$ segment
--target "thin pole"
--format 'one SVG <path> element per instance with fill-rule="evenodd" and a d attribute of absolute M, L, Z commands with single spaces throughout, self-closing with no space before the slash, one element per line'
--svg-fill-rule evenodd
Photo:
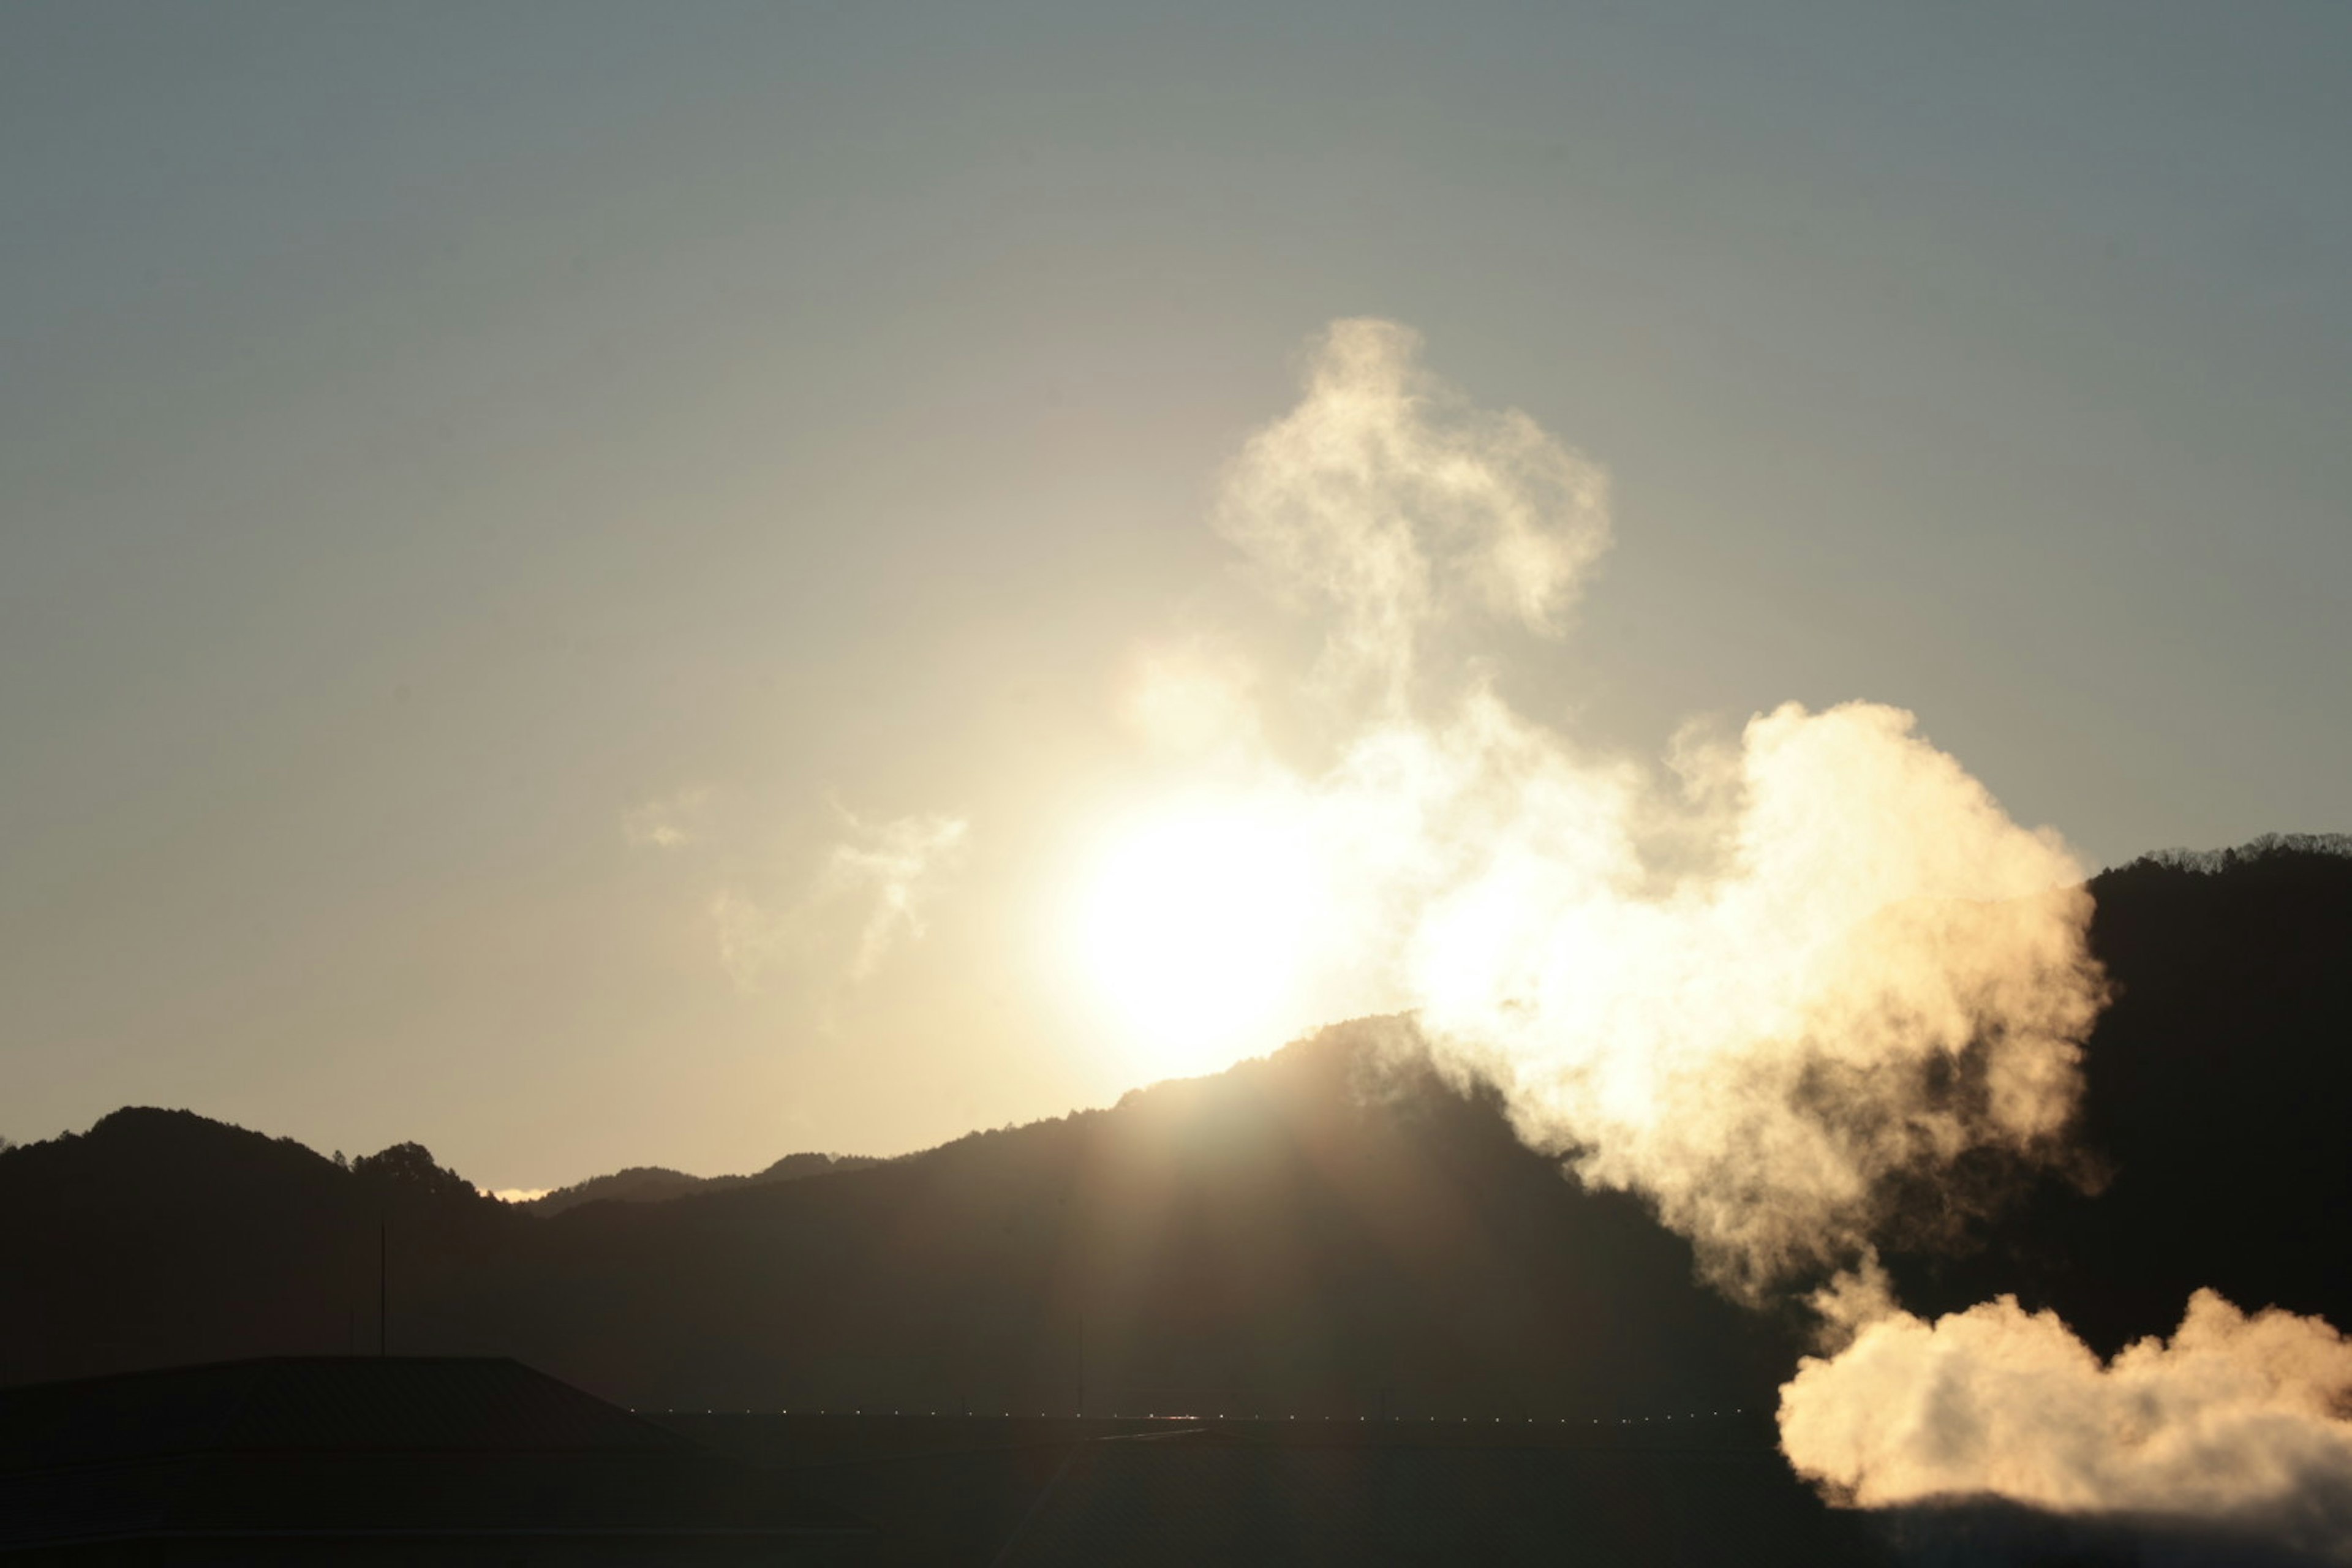
<path fill-rule="evenodd" d="M 380 1218 L 379 1226 L 379 1346 L 378 1352 L 380 1359 L 388 1353 L 388 1251 L 386 1222 Z"/>

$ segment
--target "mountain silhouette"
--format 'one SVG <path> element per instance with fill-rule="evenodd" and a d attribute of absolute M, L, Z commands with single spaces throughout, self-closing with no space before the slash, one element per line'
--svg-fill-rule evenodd
<path fill-rule="evenodd" d="M 2248 1311 L 2275 1305 L 2352 1329 L 2352 1280 L 2332 1240 L 2352 1204 L 2352 837 L 2300 836 L 2267 838 L 2231 851 L 2151 856 L 2097 877 L 2092 941 L 2115 992 L 2086 1047 L 2085 1094 L 2074 1142 L 2088 1158 L 2074 1178 L 2045 1177 L 1959 1248 L 1895 1258 L 1898 1294 L 1916 1310 L 1947 1311 L 2011 1291 L 2029 1309 L 2052 1308 L 2101 1353 L 2177 1327 L 2190 1291 L 2210 1286 Z"/>
<path fill-rule="evenodd" d="M 1433 1069 L 1402 1020 L 1369 1020 L 1337 1027 L 1222 1074 L 1134 1091 L 1114 1107 L 975 1135 L 882 1163 L 794 1156 L 759 1176 L 698 1181 L 664 1198 L 668 1172 L 618 1172 L 534 1209 L 489 1200 L 412 1143 L 349 1163 L 180 1110 L 125 1109 L 75 1134 L 0 1153 L 0 1383 L 236 1357 L 374 1349 L 381 1259 L 394 1352 L 511 1355 L 626 1405 L 656 1409 L 892 1408 L 1533 1415 L 1597 1420 L 1769 1405 L 1802 1342 L 1799 1315 L 1742 1311 L 1695 1283 L 1690 1251 L 1625 1194 L 1586 1192 L 1512 1135 L 1495 1092 Z M 1947 1310 L 2005 1289 L 2057 1310 L 2103 1349 L 2172 1327 L 2195 1286 L 2352 1323 L 2352 1288 L 2323 1239 L 2352 1195 L 2341 1134 L 2352 1100 L 2352 859 L 2338 842 L 2271 841 L 2220 857 L 2155 857 L 2098 877 L 2094 941 L 2117 994 L 2089 1045 L 2079 1165 L 2021 1184 L 1995 1215 L 1889 1260 L 1907 1303 Z"/>
<path fill-rule="evenodd" d="M 522 1206 L 544 1216 L 594 1202 L 659 1202 L 686 1194 L 805 1177 L 878 1163 L 872 1157 L 798 1152 L 782 1157 L 757 1173 L 702 1177 L 664 1167 L 636 1166 L 584 1180 L 524 1201 Z"/>
<path fill-rule="evenodd" d="M 1403 1029 L 1377 1022 L 1341 1027 L 1213 1078 L 1157 1085 L 1107 1109 L 967 1137 L 919 1156 L 794 1180 L 700 1190 L 661 1203 L 591 1203 L 544 1216 L 490 1200 L 409 1145 L 342 1167 L 299 1146 L 173 1110 L 119 1110 L 89 1131 L 0 1155 L 0 1245 L 16 1263 L 0 1284 L 0 1376 L 11 1382 L 222 1357 L 373 1348 L 381 1224 L 394 1352 L 510 1354 L 629 1405 L 661 1407 L 906 1405 L 1067 1410 L 1132 1402 L 1188 1406 L 1604 1411 L 1761 1401 L 1780 1359 L 1769 1327 L 1693 1286 L 1689 1251 L 1622 1194 L 1586 1194 L 1513 1137 L 1490 1090 L 1456 1090 L 1421 1061 L 1374 1070 Z"/>

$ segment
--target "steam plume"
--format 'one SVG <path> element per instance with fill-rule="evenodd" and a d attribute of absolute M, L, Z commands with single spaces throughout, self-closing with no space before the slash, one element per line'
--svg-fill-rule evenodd
<path fill-rule="evenodd" d="M 1794 1468 L 1841 1500 L 1872 1508 L 1988 1494 L 2061 1513 L 2183 1516 L 2233 1524 L 2302 1550 L 2352 1559 L 2352 1343 L 2323 1321 L 2273 1310 L 2248 1316 L 2210 1290 L 2198 1291 L 2172 1340 L 2144 1339 L 2105 1365 L 2050 1312 L 2028 1314 L 2010 1296 L 1929 1322 L 1891 1309 L 1861 1326 L 1852 1343 L 1833 1358 L 1806 1360 L 1783 1391 L 1780 1418 L 1783 1447 Z"/>
<path fill-rule="evenodd" d="M 1988 1147 L 2029 1155 L 2052 1148 L 2077 1097 L 2077 1049 L 2102 996 L 2083 938 L 2090 909 L 2080 868 L 2053 833 L 2020 828 L 1958 763 L 1920 738 L 1911 714 L 1858 702 L 1815 713 L 1791 704 L 1754 719 L 1733 742 L 1685 735 L 1664 767 L 1595 754 L 1514 710 L 1485 677 L 1494 635 L 1552 637 L 1610 535 L 1605 476 L 1518 413 L 1482 414 L 1417 366 L 1415 336 L 1385 321 L 1340 321 L 1321 342 L 1300 407 L 1251 441 L 1231 473 L 1218 523 L 1273 589 L 1328 618 L 1313 689 L 1344 719 L 1335 763 L 1309 778 L 1261 756 L 1255 789 L 1291 811 L 1323 867 L 1328 965 L 1404 976 L 1404 996 L 1445 1055 L 1500 1082 L 1523 1137 L 1563 1157 L 1586 1182 L 1645 1193 L 1725 1289 L 1751 1299 L 1790 1274 L 1856 1257 L 1885 1216 L 1892 1187 Z"/>

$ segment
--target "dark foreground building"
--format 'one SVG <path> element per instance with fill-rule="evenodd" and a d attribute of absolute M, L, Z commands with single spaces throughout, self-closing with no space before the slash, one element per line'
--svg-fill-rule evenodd
<path fill-rule="evenodd" d="M 972 1568 L 1287 1568 L 1321 1563 L 1339 1568 L 1889 1568 L 1893 1559 L 1869 1521 L 1824 1507 L 1772 1448 L 1769 1417 L 1649 1424 L 1623 1431 L 1535 1420 L 984 1417 L 909 1412 L 850 1415 L 670 1414 L 658 1417 L 713 1447 L 791 1471 L 816 1494 L 875 1522 L 877 1561 L 889 1565 L 966 1564 Z"/>
<path fill-rule="evenodd" d="M 78 1564 L 564 1564 L 695 1568 L 704 1565 L 867 1563 L 874 1533 L 853 1513 L 800 1493 L 774 1473 L 751 1468 L 508 1359 L 287 1358 L 218 1364 L 0 1390 L 0 1563 Z"/>

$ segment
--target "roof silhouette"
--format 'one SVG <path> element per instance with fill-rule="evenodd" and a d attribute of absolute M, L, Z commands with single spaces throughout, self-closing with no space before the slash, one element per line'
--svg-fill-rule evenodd
<path fill-rule="evenodd" d="M 0 1390 L 0 1470 L 200 1453 L 693 1453 L 692 1441 L 508 1358 L 283 1357 L 160 1370 Z"/>
<path fill-rule="evenodd" d="M 366 1552 L 390 1541 L 430 1542 L 433 1561 L 512 1560 L 518 1542 L 537 1541 L 572 1553 L 624 1540 L 656 1548 L 662 1562 L 857 1561 L 869 1531 L 845 1510 L 798 1496 L 781 1481 L 509 1359 L 394 1357 L 259 1359 L 0 1390 L 0 1551 L 182 1552 L 193 1546 L 241 1558 L 280 1558 L 299 1542 L 306 1561 Z"/>

